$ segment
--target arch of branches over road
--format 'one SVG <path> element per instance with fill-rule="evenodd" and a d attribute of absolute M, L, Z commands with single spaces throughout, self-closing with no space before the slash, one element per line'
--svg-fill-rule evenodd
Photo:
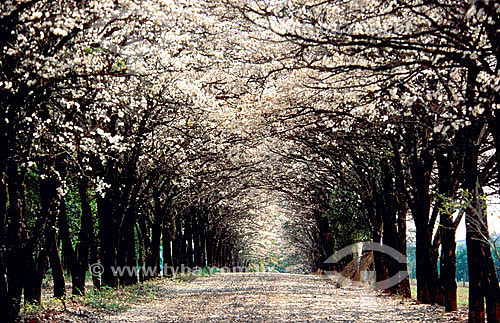
<path fill-rule="evenodd" d="M 447 311 L 457 311 L 455 236 L 459 221 L 466 221 L 469 282 L 469 322 L 500 322 L 500 289 L 493 259 L 499 255 L 487 225 L 487 195 L 499 194 L 500 3 L 486 0 L 394 1 L 247 0 L 77 1 L 26 0 L 0 3 L 0 90 L 0 134 L 3 145 L 0 160 L 0 306 L 10 322 L 16 320 L 22 303 L 41 303 L 41 284 L 50 267 L 56 297 L 65 297 L 64 269 L 72 273 L 72 294 L 85 294 L 85 276 L 91 263 L 100 263 L 105 270 L 100 280 L 94 278 L 94 287 L 130 284 L 159 275 L 161 249 L 163 265 L 228 266 L 247 264 L 239 255 L 249 247 L 244 232 L 267 194 L 277 197 L 290 218 L 285 228 L 291 241 L 308 261 L 312 270 L 327 269 L 322 262 L 335 251 L 353 242 L 371 239 L 406 253 L 406 219 L 412 217 L 416 228 L 417 300 L 444 305 Z M 380 280 L 406 268 L 375 253 L 375 266 Z M 157 268 L 155 272 L 115 276 L 111 268 L 117 266 Z M 408 279 L 388 291 L 410 297 Z"/>

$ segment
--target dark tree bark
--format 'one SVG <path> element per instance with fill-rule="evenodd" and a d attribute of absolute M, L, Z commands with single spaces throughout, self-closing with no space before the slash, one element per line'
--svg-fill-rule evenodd
<path fill-rule="evenodd" d="M 139 266 L 138 276 L 139 282 L 142 282 L 146 280 L 146 276 L 152 277 L 156 276 L 149 273 L 149 269 L 145 268 L 145 254 L 146 250 L 150 250 L 149 239 L 145 237 L 145 233 L 147 230 L 145 221 L 139 221 L 136 229 L 138 237 L 138 268 Z"/>
<path fill-rule="evenodd" d="M 65 199 L 61 199 L 60 206 L 59 217 L 58 217 L 59 237 L 61 243 L 62 249 L 61 247 L 63 269 L 70 271 L 73 266 L 74 258 L 74 252 L 71 237 L 69 231 L 69 226 L 67 214 Z"/>
<path fill-rule="evenodd" d="M 490 248 L 488 241 L 489 237 L 487 218 L 483 201 L 481 197 L 483 192 L 479 180 L 478 162 L 479 148 L 479 143 L 484 133 L 484 123 L 480 120 L 476 120 L 470 127 L 464 141 L 465 159 L 464 168 L 469 171 L 465 172 L 464 186 L 470 194 L 471 203 L 466 212 L 466 235 L 469 281 L 469 322 L 485 322 L 485 316 L 484 306 L 486 302 L 486 310 L 488 322 L 500 322 L 500 289 Z"/>
<path fill-rule="evenodd" d="M 9 303 L 7 283 L 6 268 L 6 258 L 7 254 L 6 243 L 6 231 L 7 209 L 7 204 L 8 200 L 7 193 L 7 180 L 5 172 L 5 160 L 2 155 L 2 157 L 0 160 L 0 312 L 9 314 L 9 309 L 8 307 Z"/>
<path fill-rule="evenodd" d="M 53 282 L 54 283 L 53 290 L 53 296 L 56 298 L 64 298 L 66 293 L 65 284 L 65 280 L 64 273 L 60 256 L 59 249 L 57 245 L 57 240 L 55 226 L 49 226 L 47 230 L 47 237 L 46 235 L 47 243 L 47 250 L 49 255 L 50 267 L 52 268 Z"/>
<path fill-rule="evenodd" d="M 134 270 L 137 265 L 135 239 L 135 210 L 133 205 L 128 207 L 120 230 L 121 238 L 119 242 L 117 253 L 117 265 L 132 269 L 130 271 L 126 270 L 118 278 L 122 285 L 129 285 L 137 283 L 137 276 Z"/>
<path fill-rule="evenodd" d="M 218 246 L 218 235 L 216 235 L 216 229 L 213 227 L 210 232 L 210 235 L 209 235 L 211 250 L 210 249 L 211 256 L 211 260 L 212 266 L 219 266 L 218 261 L 217 244 Z"/>
<path fill-rule="evenodd" d="M 419 134 L 417 129 L 410 129 L 413 133 L 408 136 L 406 145 L 410 150 L 409 154 L 411 178 L 411 193 L 412 197 L 409 201 L 411 211 L 416 227 L 416 254 L 417 300 L 423 303 L 436 303 L 444 306 L 444 300 L 443 289 L 440 283 L 437 268 L 437 253 L 432 244 L 432 233 L 434 226 L 436 213 L 430 216 L 430 207 L 431 203 L 430 190 L 430 182 L 433 159 L 427 143 L 427 134 Z M 419 141 L 426 141 L 425 148 L 420 152 L 418 151 Z M 424 138 L 418 138 L 419 135 Z"/>
<path fill-rule="evenodd" d="M 163 229 L 164 211 L 160 204 L 160 200 L 156 198 L 155 203 L 155 212 L 152 226 L 151 231 L 151 242 L 146 250 L 145 265 L 150 270 L 155 269 L 150 275 L 145 277 L 145 279 L 150 279 L 159 275 L 160 271 L 160 252 L 161 236 Z"/>
<path fill-rule="evenodd" d="M 221 267 L 221 260 L 220 241 L 220 237 L 217 237 L 214 241 L 213 251 L 214 265 L 215 266 L 217 267 Z"/>
<path fill-rule="evenodd" d="M 184 233 L 184 238 L 186 242 L 186 264 L 191 268 L 193 267 L 194 261 L 193 239 L 192 222 L 193 212 L 191 209 L 188 214 L 187 214 L 185 218 Z"/>
<path fill-rule="evenodd" d="M 79 179 L 78 185 L 81 207 L 81 222 L 80 231 L 78 237 L 78 243 L 76 247 L 76 253 L 74 263 L 72 270 L 72 295 L 85 295 L 85 282 L 86 274 L 89 264 L 89 259 L 90 239 L 93 231 L 92 220 L 92 212 L 88 195 L 88 180 L 84 177 Z"/>
<path fill-rule="evenodd" d="M 179 268 L 183 264 L 185 264 L 186 252 L 186 243 L 183 236 L 183 232 L 182 220 L 179 215 L 175 215 L 175 236 L 173 254 L 173 259 L 174 267 Z"/>
<path fill-rule="evenodd" d="M 398 234 L 397 233 L 395 248 L 402 254 L 406 256 L 406 245 L 407 247 L 406 231 L 407 209 L 403 208 L 398 211 L 398 218 L 397 222 Z M 397 286 L 397 294 L 398 294 L 405 298 L 411 298 L 411 290 L 409 276 L 406 276 Z M 398 271 L 398 275 L 402 274 L 399 272 L 408 272 L 408 263 L 397 263 Z"/>
<path fill-rule="evenodd" d="M 333 236 L 331 232 L 329 221 L 327 217 L 322 215 L 322 212 L 318 211 L 314 212 L 314 217 L 318 231 L 318 245 L 317 247 L 319 255 L 315 261 L 312 265 L 313 272 L 319 269 L 324 270 L 329 270 L 329 264 L 324 263 L 327 258 L 333 255 L 333 251 L 334 245 Z"/>
<path fill-rule="evenodd" d="M 199 217 L 198 210 L 196 210 L 193 215 L 192 222 L 193 239 L 194 251 L 193 249 L 194 255 L 194 266 L 201 267 L 203 267 L 202 250 L 202 242 L 201 244 L 202 239 L 201 228 L 199 224 Z"/>
<path fill-rule="evenodd" d="M 368 196 L 370 197 L 365 197 L 365 202 L 364 204 L 367 211 L 367 215 L 370 220 L 371 224 L 371 233 L 373 242 L 378 243 L 382 243 L 383 221 L 380 212 L 377 212 L 376 199 L 372 196 Z M 384 255 L 380 253 L 375 251 L 373 253 L 375 272 L 377 281 L 382 281 L 388 278 Z"/>
<path fill-rule="evenodd" d="M 201 261 L 200 266 L 203 267 L 207 266 L 207 256 L 206 249 L 207 251 L 206 240 L 206 230 L 205 223 L 207 222 L 201 222 L 199 223 L 200 241 L 200 249 L 201 247 L 200 254 L 200 259 Z"/>
<path fill-rule="evenodd" d="M 137 283 L 138 279 L 137 274 L 135 270 L 137 265 L 135 224 L 137 220 L 138 207 L 137 203 L 139 196 L 140 185 L 137 185 L 135 176 L 136 164 L 139 153 L 137 145 L 133 152 L 126 168 L 125 176 L 122 180 L 124 181 L 124 188 L 119 191 L 116 195 L 121 197 L 120 210 L 123 210 L 123 216 L 117 218 L 121 219 L 119 230 L 121 239 L 119 239 L 117 250 L 117 262 L 119 266 L 124 266 L 130 269 L 130 271 L 125 271 L 119 278 L 120 283 L 124 285 L 131 285 Z"/>
<path fill-rule="evenodd" d="M 407 229 L 406 225 L 409 207 L 405 181 L 404 170 L 399 150 L 400 148 L 396 140 L 392 140 L 391 144 L 393 151 L 393 157 L 390 164 L 393 168 L 394 172 L 394 200 L 397 207 L 397 216 L 395 236 L 395 244 L 394 248 L 402 254 L 406 256 L 407 242 L 406 229 Z M 411 298 L 411 291 L 409 275 L 401 281 L 396 288 L 398 294 L 405 298 Z M 408 272 L 408 263 L 397 263 L 396 265 L 398 272 Z"/>
<path fill-rule="evenodd" d="M 178 220 L 175 218 L 178 216 L 174 216 L 174 218 L 172 222 L 173 226 L 173 230 L 171 240 L 172 238 L 172 250 L 171 248 L 172 256 L 172 265 L 175 269 L 176 268 L 180 265 L 180 261 L 179 250 L 180 249 L 179 245 Z"/>
<path fill-rule="evenodd" d="M 492 134 L 493 138 L 494 138 L 495 152 L 497 163 L 497 165 L 499 160 L 500 162 L 500 110 L 496 110 L 492 111 L 491 114 L 488 119 L 488 123 L 489 129 Z M 496 93 L 496 98 L 497 104 L 500 103 L 500 93 Z M 499 184 L 500 182 L 500 169 L 497 168 L 497 178 Z M 497 67 L 498 70 L 500 67 L 498 66 Z"/>
<path fill-rule="evenodd" d="M 207 265 L 209 266 L 213 266 L 214 264 L 214 253 L 213 255 L 214 247 L 214 242 L 215 244 L 214 238 L 211 234 L 211 230 L 209 231 L 207 231 L 205 237 L 206 245 L 207 261 Z"/>
<path fill-rule="evenodd" d="M 47 254 L 45 248 L 44 238 L 41 233 L 45 231 L 45 219 L 38 215 L 33 233 L 28 242 L 26 264 L 25 270 L 26 276 L 24 282 L 24 304 L 33 304 L 37 305 L 41 304 L 41 296 L 42 284 L 48 265 Z"/>
<path fill-rule="evenodd" d="M 171 244 L 170 232 L 168 226 L 165 225 L 163 228 L 162 237 L 162 245 L 163 251 L 162 249 L 163 257 L 163 275 L 167 276 L 167 277 L 171 276 L 172 273 L 170 269 L 173 265 L 172 253 Z"/>
<path fill-rule="evenodd" d="M 397 242 L 397 213 L 399 206 L 397 206 L 393 194 L 395 190 L 393 186 L 393 178 L 391 168 L 387 161 L 383 161 L 381 166 L 382 180 L 380 191 L 381 191 L 381 203 L 379 211 L 382 215 L 383 219 L 383 244 L 395 248 L 397 251 L 401 249 Z M 384 263 L 386 264 L 387 278 L 391 277 L 399 272 L 399 266 L 397 261 L 389 255 L 384 254 Z M 393 294 L 398 294 L 398 286 L 391 286 L 385 290 Z"/>
<path fill-rule="evenodd" d="M 8 302 L 6 315 L 9 322 L 13 322 L 18 316 L 20 309 L 20 305 L 25 275 L 25 261 L 27 258 L 25 242 L 26 238 L 25 233 L 24 200 L 23 180 L 24 174 L 18 174 L 18 166 L 15 161 L 9 160 L 7 167 L 8 207 L 7 216 L 9 223 L 7 230 L 7 235 L 6 244 L 7 248 L 6 261 L 7 275 Z"/>
<path fill-rule="evenodd" d="M 94 217 L 92 217 L 92 220 L 91 225 L 92 229 L 90 232 L 90 256 L 89 261 L 90 259 L 90 264 L 97 264 L 98 262 L 98 242 L 96 238 L 95 229 L 94 231 L 95 224 Z M 101 277 L 98 275 L 92 275 L 92 277 L 93 285 L 96 290 L 100 290 L 101 286 Z"/>
<path fill-rule="evenodd" d="M 494 266 L 490 248 L 488 242 L 489 236 L 486 212 L 482 198 L 482 183 L 480 183 L 478 163 L 480 145 L 485 136 L 486 120 L 482 117 L 471 117 L 471 124 L 463 129 L 462 147 L 464 154 L 464 174 L 463 185 L 469 194 L 471 203 L 466 212 L 466 235 L 469 281 L 469 322 L 484 322 L 485 317 L 484 304 L 486 298 L 486 310 L 489 322 L 500 322 L 500 289 Z M 467 107 L 471 110 L 479 103 L 476 99 L 476 91 L 481 86 L 477 82 L 479 68 L 470 65 L 467 72 L 467 86 L 465 95 L 467 100 Z"/>
<path fill-rule="evenodd" d="M 37 252 L 36 247 L 30 247 L 30 251 L 34 252 L 34 254 L 32 253 L 27 261 L 26 271 L 28 274 L 25 280 L 24 293 L 24 304 L 33 304 L 37 305 L 41 304 L 41 300 L 42 284 L 48 265 L 47 253 L 43 249 L 38 251 Z"/>
<path fill-rule="evenodd" d="M 100 256 L 100 260 L 104 270 L 101 277 L 103 285 L 111 287 L 118 287 L 118 282 L 117 278 L 113 273 L 112 267 L 116 269 L 116 260 L 117 256 L 115 239 L 116 235 L 116 228 L 114 218 L 113 203 L 108 196 L 103 197 L 97 196 L 98 219 L 99 223 Z"/>
<path fill-rule="evenodd" d="M 384 213 L 386 210 L 384 203 L 383 193 L 381 188 L 376 187 L 374 188 L 381 191 L 375 193 L 374 199 L 375 211 L 376 215 L 379 219 L 380 231 L 375 235 L 373 237 L 374 242 L 383 243 L 390 243 L 391 237 L 390 238 L 391 232 L 389 232 L 390 228 L 390 223 L 386 221 Z M 374 254 L 374 258 L 376 273 L 376 281 L 379 282 L 386 280 L 390 277 L 389 268 L 391 264 L 391 260 L 386 254 L 375 251 Z M 383 289 L 387 292 L 390 292 L 390 290 L 386 288 Z M 388 231 L 386 236 L 386 230 Z"/>
<path fill-rule="evenodd" d="M 436 303 L 441 305 L 444 304 L 443 290 L 440 284 L 437 269 L 437 255 L 433 247 L 430 242 L 431 236 L 428 226 L 420 224 L 421 225 L 417 225 L 416 234 L 416 256 L 417 278 L 417 299 L 423 303 Z"/>
<path fill-rule="evenodd" d="M 472 211 L 466 215 L 466 225 L 467 229 L 466 233 L 467 253 L 468 262 L 469 280 L 469 322 L 485 322 L 485 315 L 484 290 L 487 286 L 484 286 L 484 277 L 485 273 L 483 269 L 484 247 L 482 246 L 481 237 L 478 237 L 479 233 L 475 229 L 475 224 L 472 220 L 478 217 Z"/>
<path fill-rule="evenodd" d="M 440 220 L 439 235 L 441 243 L 440 268 L 440 280 L 444 289 L 445 311 L 457 311 L 457 295 L 456 272 L 456 244 L 455 239 L 456 227 L 454 222 L 452 213 L 440 210 Z M 436 157 L 439 177 L 438 190 L 441 195 L 450 198 L 454 198 L 458 187 L 458 182 L 455 175 L 454 168 L 454 156 L 453 149 L 446 149 L 442 148 L 436 150 Z M 439 208 L 442 201 L 437 201 L 435 207 Z"/>
<path fill-rule="evenodd" d="M 45 174 L 47 178 L 41 178 L 39 185 L 40 192 L 41 210 L 38 216 L 36 226 L 32 236 L 30 238 L 30 251 L 31 255 L 28 257 L 27 276 L 24 297 L 25 303 L 41 304 L 41 297 L 42 283 L 48 268 L 48 257 L 51 251 L 51 244 L 55 245 L 55 229 L 57 214 L 59 210 L 59 195 L 57 191 L 60 184 L 58 178 L 58 174 L 55 174 L 55 161 L 49 161 L 46 166 Z M 60 274 L 56 279 L 61 280 L 61 272 L 58 273 L 56 267 L 56 275 Z"/>

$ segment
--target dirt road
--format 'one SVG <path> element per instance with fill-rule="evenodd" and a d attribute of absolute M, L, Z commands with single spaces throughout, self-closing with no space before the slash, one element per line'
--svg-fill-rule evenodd
<path fill-rule="evenodd" d="M 289 322 L 408 322 L 440 322 L 457 321 L 449 316 L 444 316 L 442 310 L 436 306 L 420 305 L 412 301 L 403 301 L 398 298 L 386 296 L 361 288 L 337 288 L 333 282 L 320 276 L 264 273 L 260 274 L 220 274 L 213 276 L 198 278 L 191 283 L 165 282 L 159 283 L 164 296 L 147 303 L 134 305 L 127 312 L 100 317 L 100 321 L 113 322 Z"/>

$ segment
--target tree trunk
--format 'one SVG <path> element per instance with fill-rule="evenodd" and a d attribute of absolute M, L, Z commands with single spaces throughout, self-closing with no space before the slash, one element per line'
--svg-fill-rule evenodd
<path fill-rule="evenodd" d="M 455 239 L 456 227 L 453 220 L 453 214 L 444 210 L 440 210 L 440 223 L 439 232 L 441 243 L 440 268 L 440 280 L 444 290 L 445 310 L 448 312 L 457 310 L 457 295 L 456 272 L 456 244 Z M 441 196 L 453 199 L 458 187 L 458 182 L 455 178 L 454 163 L 454 154 L 453 148 L 449 149 L 445 149 L 441 148 L 436 150 L 436 158 L 439 177 L 438 190 Z M 441 207 L 442 203 L 439 199 L 433 207 Z"/>
<path fill-rule="evenodd" d="M 160 254 L 161 234 L 163 230 L 163 214 L 162 209 L 158 207 L 155 211 L 154 220 L 151 231 L 152 238 L 151 239 L 151 243 L 149 247 L 146 251 L 145 267 L 149 270 L 154 270 L 150 276 L 146 275 L 145 279 L 150 279 L 159 275 L 160 267 Z"/>
<path fill-rule="evenodd" d="M 194 253 L 194 266 L 199 267 L 203 267 L 202 251 L 201 240 L 201 230 L 200 230 L 198 214 L 196 212 L 194 215 L 193 213 L 192 224 L 193 237 Z"/>
<path fill-rule="evenodd" d="M 101 278 L 102 284 L 111 287 L 118 287 L 118 282 L 117 277 L 114 275 L 112 267 L 116 269 L 116 264 L 117 258 L 115 238 L 116 236 L 116 231 L 113 208 L 113 203 L 110 196 L 102 197 L 98 195 L 97 198 L 98 216 L 99 224 L 100 256 L 101 264 L 103 267 L 103 272 Z"/>
<path fill-rule="evenodd" d="M 203 267 L 207 266 L 207 257 L 206 248 L 207 250 L 206 241 L 206 228 L 204 223 L 199 223 L 200 241 L 200 258 L 201 262 L 200 266 Z"/>
<path fill-rule="evenodd" d="M 173 251 L 175 251 L 173 257 L 174 267 L 179 268 L 183 264 L 185 264 L 186 250 L 186 245 L 185 241 L 183 237 L 182 221 L 178 215 L 175 218 L 175 229 L 176 227 L 175 238 L 174 243 L 175 247 Z"/>
<path fill-rule="evenodd" d="M 223 250 L 222 246 L 223 242 L 222 239 L 222 235 L 219 235 L 216 240 L 215 247 L 215 252 L 214 250 L 216 266 L 219 267 L 219 268 L 224 266 L 223 261 L 223 253 L 222 255 Z"/>
<path fill-rule="evenodd" d="M 48 268 L 48 257 L 51 251 L 50 245 L 55 243 L 55 229 L 57 214 L 59 210 L 59 196 L 57 190 L 60 184 L 58 178 L 58 174 L 55 174 L 55 162 L 49 161 L 46 171 L 47 178 L 41 179 L 39 184 L 40 192 L 41 211 L 38 216 L 36 226 L 32 236 L 30 238 L 30 247 L 31 253 L 28 258 L 27 276 L 24 297 L 25 303 L 37 304 L 41 304 L 41 297 L 42 283 Z M 61 276 L 54 278 L 57 280 Z"/>
<path fill-rule="evenodd" d="M 440 279 L 444 289 L 445 310 L 448 312 L 457 310 L 457 295 L 456 272 L 456 253 L 455 230 L 451 219 L 451 215 L 447 215 L 442 213 L 440 222 L 441 238 L 440 274 Z"/>
<path fill-rule="evenodd" d="M 88 196 L 88 180 L 84 177 L 79 179 L 78 185 L 81 207 L 81 222 L 80 231 L 78 237 L 78 243 L 76 247 L 76 254 L 73 268 L 72 269 L 72 295 L 85 295 L 85 282 L 87 269 L 89 265 L 89 253 L 91 233 L 93 229 L 92 224 L 92 212 Z"/>
<path fill-rule="evenodd" d="M 436 303 L 444 306 L 444 296 L 443 289 L 440 283 L 437 268 L 437 260 L 438 256 L 432 245 L 432 232 L 434 224 L 429 215 L 430 207 L 430 198 L 428 192 L 429 187 L 428 182 L 424 179 L 424 175 L 417 171 L 413 174 L 415 182 L 415 187 L 411 210 L 416 227 L 416 265 L 417 287 L 417 300 L 420 302 L 430 304 Z"/>
<path fill-rule="evenodd" d="M 169 277 L 172 275 L 171 269 L 169 268 L 173 266 L 173 264 L 170 235 L 169 228 L 166 226 L 163 227 L 162 238 L 162 245 L 163 251 L 162 249 L 163 257 L 163 275 Z"/>
<path fill-rule="evenodd" d="M 485 317 L 484 306 L 486 301 L 486 309 L 488 322 L 500 323 L 500 289 L 488 241 L 489 237 L 487 218 L 484 202 L 482 198 L 483 193 L 479 179 L 478 161 L 479 149 L 479 143 L 484 133 L 484 125 L 481 120 L 475 120 L 467 130 L 464 142 L 465 159 L 463 168 L 467 170 L 464 180 L 464 188 L 469 192 L 470 204 L 466 211 L 466 235 L 469 281 L 469 322 L 485 322 Z"/>
<path fill-rule="evenodd" d="M 365 207 L 367 211 L 367 215 L 371 222 L 371 233 L 373 242 L 377 243 L 381 243 L 382 241 L 383 221 L 380 212 L 377 212 L 376 199 L 372 196 L 365 198 Z M 374 266 L 376 278 L 376 281 L 382 281 L 388 278 L 387 269 L 385 263 L 385 255 L 379 252 L 375 251 L 373 253 Z"/>
<path fill-rule="evenodd" d="M 500 289 L 490 248 L 488 241 L 486 240 L 489 236 L 487 218 L 484 208 L 484 202 L 480 199 L 481 191 L 478 184 L 476 184 L 477 190 L 472 191 L 472 204 L 469 208 L 466 215 L 466 234 L 467 252 L 469 272 L 469 322 L 484 322 L 485 318 L 484 307 L 486 301 L 487 322 L 500 322 Z"/>
<path fill-rule="evenodd" d="M 129 268 L 130 270 L 123 271 L 121 275 L 118 277 L 121 284 L 124 285 L 129 285 L 137 283 L 137 273 L 135 269 L 137 265 L 135 243 L 135 212 L 133 205 L 128 207 L 120 230 L 121 238 L 119 242 L 117 253 L 117 262 L 118 266 L 123 266 L 123 268 Z"/>
<path fill-rule="evenodd" d="M 405 207 L 398 212 L 398 229 L 397 240 L 395 245 L 397 250 L 402 254 L 406 256 L 407 254 L 406 249 L 407 245 L 406 232 L 407 210 Z M 399 284 L 398 287 L 398 294 L 405 298 L 411 298 L 411 291 L 409 273 Z M 405 261 L 405 263 L 398 263 L 399 272 L 403 272 L 408 273 L 408 265 Z M 400 275 L 400 273 L 397 274 Z"/>
<path fill-rule="evenodd" d="M 94 221 L 94 217 L 92 217 L 92 221 L 91 225 L 92 229 L 90 232 L 91 236 L 90 241 L 90 264 L 97 264 L 98 262 L 98 244 L 94 230 L 95 223 Z M 101 288 L 101 277 L 98 275 L 92 275 L 93 286 L 96 290 L 100 290 Z"/>
<path fill-rule="evenodd" d="M 7 180 L 5 172 L 5 160 L 2 155 L 0 167 L 0 313 L 9 313 L 9 309 L 8 306 L 9 302 L 8 295 L 6 271 L 6 240 L 5 233 L 7 214 L 7 185 L 6 187 Z"/>
<path fill-rule="evenodd" d="M 387 162 L 383 162 L 381 168 L 382 174 L 380 210 L 378 211 L 382 214 L 383 220 L 383 244 L 392 247 L 399 251 L 402 249 L 406 249 L 406 245 L 400 247 L 399 243 L 397 227 L 398 223 L 397 218 L 397 214 L 401 206 L 396 204 L 396 200 L 394 195 L 396 190 L 394 186 L 392 169 Z M 387 278 L 399 275 L 400 267 L 399 262 L 390 255 L 384 254 L 384 255 L 387 272 Z M 384 289 L 392 294 L 399 294 L 401 289 L 398 283 L 396 286 L 388 286 Z M 405 295 L 408 291 L 401 290 Z"/>
<path fill-rule="evenodd" d="M 407 225 L 406 227 L 409 206 L 406 194 L 407 191 L 404 179 L 404 172 L 398 145 L 394 140 L 391 144 L 393 149 L 393 157 L 391 164 L 393 166 L 394 186 L 394 201 L 397 206 L 397 220 L 395 236 L 395 249 L 399 251 L 402 254 L 406 256 L 407 252 L 407 236 L 406 238 Z M 397 291 L 398 294 L 405 298 L 411 298 L 411 291 L 409 275 L 408 275 L 398 284 Z M 398 268 L 398 276 L 401 272 L 408 273 L 408 263 L 399 263 L 395 264 Z"/>
<path fill-rule="evenodd" d="M 466 238 L 468 263 L 469 279 L 469 314 L 468 318 L 469 322 L 485 322 L 485 310 L 484 295 L 483 291 L 485 287 L 483 284 L 484 280 L 483 260 L 482 253 L 484 252 L 480 238 L 478 237 L 479 233 L 475 229 L 475 222 L 473 222 L 475 215 L 471 212 L 467 212 L 470 214 L 466 214 Z"/>
<path fill-rule="evenodd" d="M 487 321 L 490 323 L 500 323 L 500 290 L 498 278 L 496 273 L 495 266 L 489 246 L 488 247 L 484 246 L 485 250 L 485 254 L 484 269 L 486 271 L 485 280 L 485 289 L 486 303 Z M 487 228 L 485 232 L 488 232 Z"/>
<path fill-rule="evenodd" d="M 138 266 L 139 270 L 138 273 L 139 277 L 139 282 L 145 281 L 147 277 L 152 277 L 156 276 L 158 271 L 158 267 L 147 268 L 145 262 L 145 258 L 144 254 L 147 250 L 151 251 L 151 247 L 149 243 L 149 238 L 145 237 L 147 231 L 145 221 L 140 221 L 140 224 L 136 224 L 137 228 L 136 227 L 138 238 Z M 149 270 L 153 268 L 156 273 L 152 274 Z"/>
<path fill-rule="evenodd" d="M 56 231 L 54 226 L 49 226 L 46 239 L 47 239 L 47 248 L 49 256 L 50 265 L 52 269 L 53 280 L 54 284 L 53 291 L 54 292 L 53 296 L 56 298 L 65 298 L 65 280 L 64 273 L 57 243 Z"/>
<path fill-rule="evenodd" d="M 48 262 L 43 233 L 46 227 L 46 218 L 38 215 L 34 229 L 32 231 L 33 235 L 29 238 L 25 261 L 25 272 L 26 276 L 24 282 L 24 304 L 33 304 L 37 305 L 41 304 L 41 286 L 48 266 Z"/>
<path fill-rule="evenodd" d="M 207 264 L 209 266 L 214 266 L 214 258 L 213 254 L 214 246 L 214 238 L 209 230 L 208 232 L 207 230 L 205 238 L 206 244 Z"/>
<path fill-rule="evenodd" d="M 443 290 L 440 284 L 437 269 L 437 256 L 431 243 L 431 239 L 429 229 L 427 225 L 417 224 L 416 235 L 416 264 L 417 286 L 417 300 L 423 303 L 431 304 L 436 303 L 442 305 L 444 302 Z"/>
<path fill-rule="evenodd" d="M 493 111 L 489 118 L 489 129 L 492 134 L 493 138 L 494 138 L 495 152 L 497 158 L 497 162 L 500 161 L 500 110 L 498 109 L 497 109 Z M 497 175 L 498 183 L 500 183 L 500 170 L 497 170 Z M 497 93 L 497 105 L 500 98 L 500 94 Z"/>
<path fill-rule="evenodd" d="M 184 236 L 186 243 L 186 265 L 190 267 L 191 268 L 193 267 L 194 259 L 193 241 L 192 224 L 192 217 L 193 215 L 191 211 L 187 215 L 185 219 L 184 232 L 185 232 Z"/>
<path fill-rule="evenodd" d="M 24 304 L 31 304 L 40 305 L 41 303 L 42 282 L 46 272 L 48 263 L 47 259 L 47 255 L 44 250 L 42 250 L 34 255 L 30 255 L 27 261 L 28 266 L 27 267 L 28 274 L 25 280 L 24 295 Z"/>
<path fill-rule="evenodd" d="M 73 266 L 74 258 L 74 252 L 71 237 L 69 231 L 69 226 L 65 200 L 61 199 L 58 225 L 59 229 L 59 237 L 61 241 L 62 249 L 61 248 L 62 256 L 62 260 L 63 268 L 70 271 Z"/>
<path fill-rule="evenodd" d="M 7 252 L 6 257 L 8 301 L 6 316 L 8 322 L 13 322 L 18 316 L 20 309 L 20 305 L 25 276 L 25 261 L 27 258 L 25 243 L 26 239 L 24 230 L 25 226 L 24 209 L 24 201 L 23 176 L 18 173 L 18 164 L 14 161 L 10 160 L 7 166 L 8 200 L 8 208 L 7 215 L 8 221 L 6 245 Z"/>

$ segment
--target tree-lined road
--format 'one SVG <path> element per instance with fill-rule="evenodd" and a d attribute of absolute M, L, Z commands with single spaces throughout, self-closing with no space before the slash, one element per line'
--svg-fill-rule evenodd
<path fill-rule="evenodd" d="M 500 196 L 500 1 L 481 0 L 399 1 L 291 0 L 93 0 L 25 0 L 0 2 L 0 92 L 0 293 L 1 320 L 14 323 L 27 313 L 55 302 L 41 296 L 47 279 L 53 288 L 51 297 L 65 300 L 71 287 L 71 308 L 90 304 L 113 311 L 121 304 L 105 304 L 102 297 L 129 287 L 143 293 L 150 280 L 162 299 L 120 316 L 98 319 L 104 321 L 280 320 L 371 321 L 426 321 L 428 307 L 401 303 L 358 290 L 336 289 L 316 276 L 217 276 L 180 284 L 154 281 L 160 268 L 205 268 L 278 266 L 304 272 L 326 271 L 332 266 L 325 261 L 338 251 L 362 241 L 381 243 L 404 255 L 413 241 L 415 253 L 394 260 L 380 252 L 372 254 L 379 282 L 408 269 L 408 260 L 414 263 L 418 303 L 442 305 L 447 312 L 458 312 L 457 279 L 468 279 L 468 321 L 480 323 L 500 323 L 499 246 L 487 214 L 494 214 L 486 195 Z M 465 259 L 456 242 L 459 223 L 466 222 L 467 271 L 458 260 Z M 406 278 L 384 291 L 411 300 L 410 281 Z M 359 264 L 346 259 L 334 268 L 348 272 Z M 89 286 L 85 278 L 96 263 L 101 270 Z M 116 268 L 147 269 L 114 272 Z M 49 309 L 40 315 L 60 315 Z"/>
<path fill-rule="evenodd" d="M 411 301 L 402 302 L 399 298 L 384 296 L 362 288 L 337 288 L 332 281 L 321 276 L 261 273 L 257 274 L 222 274 L 206 277 L 201 277 L 190 283 L 176 283 L 169 281 L 161 284 L 159 288 L 163 289 L 163 297 L 151 302 L 135 306 L 127 312 L 99 318 L 107 322 L 219 322 L 223 321 L 252 322 L 367 322 L 444 322 L 452 319 L 452 317 L 445 318 L 440 310 L 433 306 L 416 304 Z"/>

